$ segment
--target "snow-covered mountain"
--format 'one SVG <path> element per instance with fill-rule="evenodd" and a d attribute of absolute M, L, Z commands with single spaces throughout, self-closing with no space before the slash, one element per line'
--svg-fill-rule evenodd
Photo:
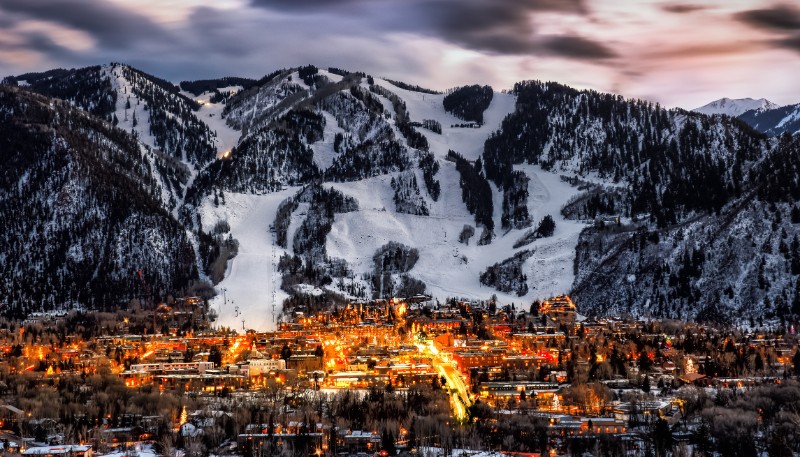
<path fill-rule="evenodd" d="M 336 75 L 320 69 L 308 85 L 297 72 L 281 74 L 264 86 L 229 102 L 228 116 L 231 124 L 250 128 L 229 159 L 210 166 L 196 181 L 197 188 L 213 181 L 219 188 L 197 203 L 204 228 L 228 220 L 233 237 L 239 241 L 239 253 L 220 285 L 228 292 L 213 299 L 223 321 L 238 325 L 243 317 L 251 325 L 268 325 L 272 316 L 263 313 L 263 304 L 291 293 L 331 300 L 331 293 L 359 299 L 426 292 L 443 301 L 450 296 L 485 300 L 495 294 L 503 303 L 524 302 L 568 291 L 573 280 L 572 259 L 578 236 L 585 223 L 564 219 L 559 210 L 579 191 L 555 175 L 535 166 L 520 166 L 517 172 L 528 177 L 524 183 L 526 223 L 510 229 L 503 226 L 504 193 L 494 185 L 486 184 L 491 230 L 464 201 L 463 177 L 447 153 L 457 150 L 470 165 L 481 157 L 482 145 L 515 107 L 515 96 L 496 92 L 481 111 L 483 124 L 468 122 L 444 111 L 444 95 L 403 89 L 383 79 Z M 526 271 L 511 286 L 498 289 L 481 284 L 480 275 L 494 264 L 513 256 L 518 250 L 514 245 L 547 214 L 556 219 L 556 231 L 551 237 L 538 239 L 526 248 L 535 250 L 520 267 Z M 320 187 L 358 204 L 352 209 L 320 214 L 314 207 L 324 202 L 307 197 L 308 181 L 321 180 Z M 399 243 L 400 249 L 418 253 L 418 258 L 410 268 L 387 270 L 376 266 L 375 256 L 391 243 Z M 299 265 L 312 259 L 316 270 L 311 274 L 288 266 L 293 255 Z M 272 225 L 275 234 L 251 229 Z M 223 301 L 236 303 L 226 312 Z M 426 123 L 437 131 L 418 127 Z M 287 95 L 296 99 L 287 104 Z"/>
<path fill-rule="evenodd" d="M 131 299 L 154 293 L 159 296 L 186 286 L 198 276 L 191 239 L 184 228 L 170 214 L 162 197 L 163 163 L 129 133 L 66 103 L 13 87 L 0 84 L 0 148 L 3 162 L 0 185 L 0 296 L 6 313 L 17 316 L 45 309 L 81 307 L 91 309 L 104 309 L 127 304 Z M 149 284 L 150 293 L 140 290 L 140 280 Z"/>
<path fill-rule="evenodd" d="M 769 139 L 731 118 L 661 108 L 655 104 L 538 81 L 519 82 L 511 92 L 496 92 L 487 86 L 468 86 L 441 93 L 356 72 L 310 66 L 274 71 L 258 81 L 235 77 L 173 84 L 124 65 L 112 65 L 7 77 L 7 98 L 2 121 L 8 132 L 28 132 L 29 139 L 0 138 L 6 169 L 0 190 L 1 225 L 0 268 L 15 272 L 0 284 L 0 300 L 18 313 L 78 304 L 94 308 L 124 306 L 152 283 L 154 300 L 178 290 L 207 293 L 224 326 L 264 329 L 272 327 L 283 311 L 309 311 L 345 301 L 426 293 L 441 301 L 453 297 L 523 304 L 555 294 L 572 292 L 583 313 L 624 312 L 670 317 L 716 319 L 730 311 L 733 320 L 790 318 L 800 314 L 800 190 L 792 177 L 800 167 L 797 141 Z M 53 183 L 52 151 L 92 179 L 63 178 Z M 67 194 L 78 185 L 89 198 L 79 205 L 64 197 L 54 207 L 45 196 Z M 11 216 L 27 205 L 43 208 L 25 221 Z M 44 112 L 35 123 L 25 111 L 31 105 Z M 33 258 L 22 264 L 8 251 Z M 70 136 L 65 126 L 81 126 Z M 68 229 L 82 224 L 94 231 Z"/>
<path fill-rule="evenodd" d="M 725 98 L 721 98 L 705 105 L 691 110 L 696 112 L 709 115 L 720 114 L 736 117 L 750 110 L 771 110 L 779 107 L 779 106 L 763 98 L 758 99 L 748 98 L 735 99 Z"/>
<path fill-rule="evenodd" d="M 767 110 L 760 109 L 747 111 L 738 117 L 757 130 L 770 136 L 777 137 L 787 132 L 793 135 L 800 132 L 800 104 L 794 104 Z"/>

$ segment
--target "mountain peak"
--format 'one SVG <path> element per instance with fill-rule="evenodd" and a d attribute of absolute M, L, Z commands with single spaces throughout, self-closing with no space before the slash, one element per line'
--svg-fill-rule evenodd
<path fill-rule="evenodd" d="M 763 98 L 757 99 L 749 98 L 733 99 L 725 97 L 709 103 L 701 107 L 696 108 L 691 111 L 709 115 L 720 114 L 725 114 L 731 116 L 738 116 L 749 110 L 768 110 L 777 108 L 780 106 Z"/>

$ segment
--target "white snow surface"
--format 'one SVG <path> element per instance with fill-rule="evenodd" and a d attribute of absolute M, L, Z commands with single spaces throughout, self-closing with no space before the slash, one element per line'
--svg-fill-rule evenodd
<path fill-rule="evenodd" d="M 277 261 L 285 251 L 274 243 L 274 235 L 269 229 L 275 218 L 278 206 L 283 200 L 297 192 L 298 188 L 289 188 L 279 192 L 263 195 L 225 193 L 225 204 L 214 207 L 212 197 L 207 198 L 199 210 L 203 226 L 211 228 L 219 221 L 224 220 L 230 224 L 232 236 L 239 242 L 238 255 L 229 261 L 225 277 L 216 287 L 218 295 L 210 301 L 210 306 L 219 313 L 217 325 L 238 330 L 245 328 L 265 331 L 275 329 L 277 317 L 280 313 L 282 301 L 289 296 L 280 289 L 281 278 L 276 271 Z M 276 313 L 273 318 L 273 303 Z"/>
<path fill-rule="evenodd" d="M 209 100 L 214 93 L 206 92 L 197 98 L 194 94 L 183 92 L 187 97 L 192 98 L 201 104 L 200 108 L 196 113 L 197 118 L 206 124 L 212 132 L 216 133 L 215 143 L 217 147 L 217 157 L 220 158 L 227 152 L 237 145 L 241 135 L 241 131 L 228 125 L 222 115 L 225 105 L 222 103 L 213 103 Z M 221 92 L 237 92 L 242 89 L 239 85 L 218 89 Z"/>
<path fill-rule="evenodd" d="M 119 120 L 118 127 L 129 132 L 136 131 L 139 141 L 154 149 L 158 148 L 154 137 L 150 132 L 150 114 L 147 108 L 147 103 L 134 94 L 132 85 L 128 79 L 124 76 L 121 68 L 116 68 L 112 66 L 105 66 L 105 70 L 110 77 L 112 86 L 118 95 L 116 103 L 115 114 Z M 131 109 L 126 109 L 125 106 L 129 100 Z M 133 125 L 133 121 L 135 115 L 137 122 L 136 128 Z"/>
<path fill-rule="evenodd" d="M 140 457 L 157 457 L 159 454 L 153 448 L 151 444 L 147 443 L 136 443 L 133 449 L 127 449 L 115 450 L 112 452 L 105 454 L 97 454 L 98 457 L 124 457 L 132 455 L 137 455 Z"/>
<path fill-rule="evenodd" d="M 776 128 L 780 128 L 787 124 L 791 122 L 793 122 L 799 118 L 800 118 L 800 108 L 799 106 L 796 110 L 790 113 L 779 122 L 776 126 Z M 798 132 L 794 132 L 792 133 L 796 133 Z"/>
<path fill-rule="evenodd" d="M 117 93 L 117 98 L 114 115 L 118 118 L 117 127 L 130 132 L 135 132 L 140 142 L 153 150 L 159 150 L 155 138 L 150 132 L 150 112 L 145 101 L 141 100 L 133 92 L 132 84 L 128 80 L 121 69 L 111 65 L 105 65 L 104 70 L 109 77 L 113 88 Z M 180 196 L 173 196 L 160 174 L 155 174 L 160 192 L 160 198 L 168 207 L 172 207 L 174 212 L 178 210 L 174 200 Z M 145 157 L 150 163 L 152 169 L 156 169 L 155 159 L 152 153 L 142 148 Z M 130 102 L 131 110 L 125 108 L 127 102 Z M 134 116 L 137 122 L 135 128 L 133 124 Z M 188 169 L 193 172 L 192 167 L 187 164 Z"/>
<path fill-rule="evenodd" d="M 507 454 L 501 452 L 488 450 L 458 449 L 452 449 L 450 455 L 461 457 L 505 457 Z M 420 447 L 419 452 L 422 457 L 435 457 L 444 455 L 444 449 L 437 447 Z"/>
<path fill-rule="evenodd" d="M 332 165 L 337 154 L 334 149 L 335 134 L 340 133 L 345 133 L 345 130 L 339 126 L 335 117 L 326 111 L 322 111 L 325 121 L 325 126 L 323 136 L 323 140 L 315 142 L 311 146 L 314 153 L 314 162 L 321 170 L 325 170 Z"/>
<path fill-rule="evenodd" d="M 398 87 L 382 79 L 375 78 L 375 84 L 382 86 L 405 100 L 412 122 L 421 122 L 426 119 L 433 119 L 439 121 L 442 126 L 442 135 L 423 128 L 418 129 L 429 141 L 430 149 L 437 157 L 443 158 L 451 148 L 469 160 L 476 160 L 483 152 L 484 144 L 489 135 L 499 129 L 502 121 L 506 116 L 514 111 L 516 99 L 515 95 L 495 92 L 491 104 L 484 113 L 484 124 L 478 128 L 459 128 L 450 126 L 467 122 L 445 111 L 443 107 L 444 94 L 430 94 L 405 90 Z M 390 111 L 392 105 L 388 104 Z"/>
<path fill-rule="evenodd" d="M 538 240 L 525 247 L 513 250 L 513 245 L 527 230 L 512 230 L 507 233 L 500 232 L 498 220 L 495 240 L 489 245 L 477 246 L 480 228 L 467 246 L 458 242 L 458 237 L 464 225 L 475 225 L 474 216 L 469 213 L 461 199 L 461 193 L 454 165 L 444 161 L 438 176 L 442 184 L 442 194 L 438 202 L 428 201 L 431 216 L 418 216 L 394 212 L 393 193 L 389 184 L 391 176 L 383 176 L 355 182 L 332 184 L 335 188 L 359 201 L 359 211 L 337 215 L 326 245 L 329 256 L 346 259 L 356 275 L 373 271 L 372 256 L 377 249 L 392 240 L 419 249 L 420 259 L 408 274 L 426 283 L 428 293 L 443 302 L 447 297 L 462 297 L 472 299 L 487 299 L 496 294 L 500 303 L 520 303 L 568 292 L 574 280 L 572 264 L 579 234 L 584 226 L 581 222 L 565 220 L 560 213 L 560 208 L 579 191 L 561 180 L 559 176 L 532 165 L 518 167 L 531 178 L 529 186 L 529 210 L 535 225 L 546 214 L 551 214 L 556 222 L 556 233 L 551 237 Z M 503 293 L 479 283 L 479 276 L 489 266 L 510 257 L 523 249 L 532 249 L 535 254 L 524 264 L 530 291 L 523 297 Z M 495 205 L 496 216 L 502 210 Z"/>
<path fill-rule="evenodd" d="M 327 70 L 320 68 L 318 70 L 318 74 L 322 75 L 328 78 L 331 82 L 335 83 L 340 82 L 343 78 L 343 76 L 333 73 L 332 73 Z"/>
<path fill-rule="evenodd" d="M 435 176 L 441 186 L 440 199 L 434 202 L 425 188 L 420 170 L 415 170 L 423 198 L 430 211 L 430 217 L 396 213 L 390 182 L 394 174 L 345 183 L 324 183 L 358 200 L 358 211 L 336 215 L 325 245 L 329 257 L 346 259 L 356 279 L 373 270 L 372 258 L 376 250 L 392 240 L 419 249 L 420 259 L 408 274 L 424 282 L 428 293 L 441 301 L 453 296 L 480 300 L 496 295 L 500 303 L 529 303 L 535 299 L 568 292 L 574 280 L 573 263 L 579 234 L 585 224 L 564 219 L 559 210 L 579 191 L 561 180 L 559 176 L 533 165 L 516 166 L 530 177 L 528 207 L 534 225 L 528 228 L 503 231 L 500 225 L 502 210 L 502 195 L 493 183 L 495 237 L 490 245 L 477 246 L 482 228 L 478 227 L 468 245 L 457 242 L 464 225 L 475 226 L 474 216 L 468 212 L 462 198 L 458 174 L 453 163 L 442 159 L 450 148 L 472 161 L 482 155 L 485 139 L 498 129 L 503 118 L 515 109 L 515 96 L 495 92 L 491 105 L 484 114 L 485 124 L 478 128 L 457 128 L 450 125 L 465 122 L 444 111 L 442 104 L 443 94 L 426 94 L 404 90 L 376 77 L 376 82 L 398 95 L 405 101 L 412 120 L 435 119 L 441 123 L 444 132 L 440 135 L 423 128 L 418 128 L 429 140 L 431 150 L 439 160 L 440 170 Z M 219 220 L 228 220 L 234 238 L 239 241 L 239 254 L 230 262 L 224 279 L 217 287 L 219 295 L 210 302 L 220 313 L 218 324 L 240 330 L 244 319 L 246 329 L 267 330 L 274 328 L 272 305 L 275 298 L 277 313 L 286 294 L 280 290 L 280 278 L 273 265 L 285 251 L 275 245 L 268 226 L 273 223 L 279 203 L 297 192 L 297 188 L 266 195 L 225 194 L 226 204 L 215 207 L 209 197 L 200 209 L 203 227 L 212 227 Z M 528 248 L 534 252 L 524 265 L 529 291 L 524 297 L 503 293 L 479 283 L 479 276 L 488 267 Z M 333 137 L 340 130 L 331 113 L 321 112 L 327 118 L 324 139 L 312 145 L 315 162 L 323 169 L 330 165 L 335 154 L 332 147 Z M 514 250 L 512 245 L 548 213 L 555 219 L 556 229 L 552 237 L 537 240 L 526 246 Z M 302 222 L 308 206 L 301 204 L 292 217 L 288 233 L 289 252 L 294 233 Z M 315 295 L 322 292 L 309 286 L 307 292 Z"/>
<path fill-rule="evenodd" d="M 748 98 L 737 99 L 723 98 L 691 110 L 693 111 L 709 115 L 718 114 L 725 114 L 731 116 L 739 116 L 747 111 L 755 109 L 766 110 L 774 109 L 780 106 L 763 98 L 758 99 Z"/>

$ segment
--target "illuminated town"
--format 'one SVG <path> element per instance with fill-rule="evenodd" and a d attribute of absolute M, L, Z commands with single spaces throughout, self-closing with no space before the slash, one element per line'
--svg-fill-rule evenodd
<path fill-rule="evenodd" d="M 731 407 L 744 396 L 797 396 L 800 360 L 794 328 L 746 333 L 678 322 L 612 318 L 592 320 L 581 316 L 567 295 L 524 306 L 453 300 L 441 303 L 424 296 L 332 305 L 326 312 L 295 308 L 285 312 L 276 332 L 263 333 L 215 328 L 206 304 L 194 297 L 163 303 L 150 312 L 48 315 L 35 314 L 21 325 L 3 323 L 0 386 L 4 452 L 43 455 L 117 453 L 208 455 L 435 455 L 490 453 L 559 455 L 606 449 L 609 455 L 685 448 L 695 450 L 718 442 L 704 413 L 709 407 Z M 754 426 L 765 427 L 767 412 L 761 407 Z"/>

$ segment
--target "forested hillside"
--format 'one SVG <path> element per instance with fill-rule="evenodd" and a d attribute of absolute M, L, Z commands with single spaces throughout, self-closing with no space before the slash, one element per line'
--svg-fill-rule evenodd
<path fill-rule="evenodd" d="M 797 140 L 787 137 L 772 141 L 737 119 L 721 116 L 710 117 L 680 110 L 667 110 L 651 103 L 587 91 L 579 91 L 553 83 L 529 82 L 516 84 L 517 109 L 485 144 L 484 166 L 488 177 L 508 190 L 514 164 L 537 163 L 556 172 L 594 179 L 585 197 L 577 198 L 563 211 L 572 217 L 598 217 L 596 224 L 582 233 L 575 261 L 576 278 L 572 297 L 589 313 L 626 312 L 664 317 L 718 320 L 759 325 L 766 320 L 800 315 L 800 290 L 798 280 L 798 224 L 796 164 L 799 159 Z"/>
<path fill-rule="evenodd" d="M 474 297 L 497 292 L 500 300 L 533 300 L 546 294 L 571 292 L 583 313 L 628 312 L 632 314 L 729 321 L 755 325 L 800 315 L 800 157 L 797 138 L 757 126 L 761 133 L 739 119 L 666 109 L 650 102 L 536 81 L 519 82 L 510 93 L 494 93 L 489 86 L 464 86 L 442 94 L 411 84 L 333 68 L 326 70 L 311 65 L 274 71 L 257 80 L 233 77 L 174 84 L 120 63 L 72 70 L 59 69 L 4 78 L 2 88 L 0 138 L 4 162 L 0 195 L 0 265 L 5 272 L 0 289 L 0 299 L 12 313 L 72 306 L 103 307 L 126 306 L 132 298 L 151 300 L 200 282 L 227 284 L 238 252 L 281 275 L 282 292 L 319 307 L 324 297 L 363 298 L 426 292 Z M 258 229 L 239 226 L 255 210 Z M 406 255 L 415 260 L 398 269 L 391 262 Z"/>
<path fill-rule="evenodd" d="M 162 205 L 156 172 L 133 136 L 68 105 L 16 88 L 0 85 L 0 148 L 4 164 L 0 184 L 0 269 L 4 273 L 0 285 L 0 293 L 10 313 L 20 315 L 33 311 L 69 308 L 78 305 L 99 309 L 114 307 L 135 298 L 148 302 L 185 287 L 198 276 L 193 249 L 184 228 L 174 220 Z M 142 284 L 146 284 L 152 297 L 145 294 Z"/>

